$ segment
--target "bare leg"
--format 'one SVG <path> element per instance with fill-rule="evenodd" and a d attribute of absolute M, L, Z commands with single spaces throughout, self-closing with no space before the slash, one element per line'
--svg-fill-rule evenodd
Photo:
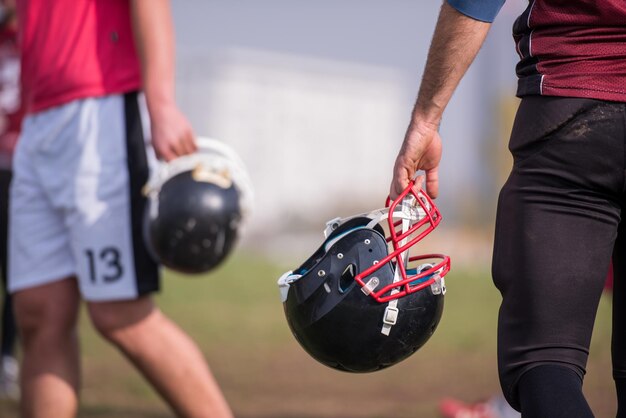
<path fill-rule="evenodd" d="M 191 338 L 157 309 L 149 296 L 132 301 L 89 303 L 88 308 L 94 325 L 103 336 L 119 348 L 143 374 L 179 416 L 193 418 L 207 417 L 218 418 L 232 418 L 232 413 L 209 369 L 202 354 Z"/>
<path fill-rule="evenodd" d="M 80 299 L 75 280 L 71 278 L 17 292 L 14 297 L 16 318 L 23 350 L 23 363 L 21 373 L 21 413 L 23 418 L 43 418 L 47 417 L 62 418 L 74 417 L 77 411 L 79 380 L 79 351 L 76 327 Z"/>

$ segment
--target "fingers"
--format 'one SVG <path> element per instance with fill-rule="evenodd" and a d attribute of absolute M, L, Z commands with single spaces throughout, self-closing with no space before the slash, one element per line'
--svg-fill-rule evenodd
<path fill-rule="evenodd" d="M 188 122 L 179 114 L 174 112 L 168 114 L 169 117 L 162 118 L 157 121 L 153 119 L 152 132 L 153 136 L 152 139 L 156 154 L 161 160 L 170 161 L 176 158 L 193 153 L 197 151 L 197 146 L 194 134 Z"/>
<path fill-rule="evenodd" d="M 424 181 L 424 176 L 422 175 L 416 177 L 415 182 L 412 188 L 413 192 L 417 194 L 422 189 Z"/>
<path fill-rule="evenodd" d="M 414 185 L 412 188 L 415 193 L 418 193 L 425 185 L 426 193 L 433 199 L 438 197 L 439 176 L 438 175 L 438 165 L 435 168 L 425 171 L 425 175 L 416 176 Z M 391 183 L 389 197 L 394 200 L 405 190 L 417 170 L 410 168 L 396 166 L 394 173 L 394 177 Z"/>
<path fill-rule="evenodd" d="M 197 150 L 195 143 L 192 138 L 190 143 L 187 139 L 186 142 L 179 141 L 175 141 L 171 143 L 168 143 L 164 146 L 157 146 L 157 143 L 155 143 L 155 151 L 158 158 L 168 162 L 176 158 L 193 153 Z"/>
<path fill-rule="evenodd" d="M 438 167 L 426 171 L 426 191 L 429 196 L 433 199 L 438 198 L 438 187 L 439 183 L 438 172 Z"/>
<path fill-rule="evenodd" d="M 414 191 L 418 192 L 425 182 L 426 192 L 432 199 L 438 197 L 438 169 L 442 152 L 441 139 L 436 129 L 430 126 L 411 125 L 408 130 L 396 160 L 394 168 L 394 175 L 390 189 L 390 197 L 393 199 L 397 198 L 408 185 L 410 181 L 418 170 L 423 170 L 426 174 L 425 178 L 417 178 Z"/>
<path fill-rule="evenodd" d="M 394 200 L 401 194 L 408 185 L 411 179 L 413 174 L 413 170 L 405 166 L 400 159 L 399 156 L 394 169 L 394 175 L 390 187 L 389 197 Z"/>
<path fill-rule="evenodd" d="M 175 152 L 168 146 L 163 147 L 157 142 L 153 142 L 153 144 L 157 158 L 164 161 L 168 162 L 176 158 L 177 156 Z"/>
<path fill-rule="evenodd" d="M 184 155 L 184 147 L 180 139 L 176 140 L 173 140 L 170 144 L 170 148 L 176 157 L 180 157 L 180 156 Z"/>
<path fill-rule="evenodd" d="M 194 137 L 190 129 L 188 128 L 183 130 L 180 134 L 176 135 L 170 140 L 168 141 L 170 146 L 171 151 L 175 154 L 176 157 L 179 157 L 195 152 L 196 148 Z"/>
<path fill-rule="evenodd" d="M 197 151 L 197 147 L 195 139 L 193 132 L 189 129 L 185 134 L 179 141 L 182 154 L 179 154 L 179 156 L 193 153 Z"/>

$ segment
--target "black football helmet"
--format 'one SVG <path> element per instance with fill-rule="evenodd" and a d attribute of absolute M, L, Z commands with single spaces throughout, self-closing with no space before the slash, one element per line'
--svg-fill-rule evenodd
<path fill-rule="evenodd" d="M 149 198 L 145 217 L 144 228 L 145 240 L 155 259 L 165 266 L 179 272 L 190 274 L 204 273 L 218 266 L 232 250 L 238 238 L 242 221 L 250 210 L 251 189 L 249 178 L 242 162 L 232 149 L 220 142 L 206 138 L 197 138 L 198 152 L 181 157 L 166 163 L 161 163 L 145 189 Z"/>
<path fill-rule="evenodd" d="M 438 254 L 410 256 L 408 250 L 431 232 L 441 222 L 441 215 L 430 198 L 424 192 L 414 193 L 412 182 L 398 199 L 387 203 L 387 207 L 365 214 L 328 221 L 325 233 L 326 239 L 317 251 L 296 270 L 285 273 L 278 281 L 287 322 L 297 341 L 314 358 L 329 367 L 348 372 L 372 372 L 394 365 L 416 352 L 434 333 L 443 312 L 445 288 L 444 276 L 451 269 L 449 256 Z"/>

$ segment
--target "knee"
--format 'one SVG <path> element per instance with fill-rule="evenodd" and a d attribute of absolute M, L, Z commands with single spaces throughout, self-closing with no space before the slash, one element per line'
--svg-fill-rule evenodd
<path fill-rule="evenodd" d="M 518 373 L 513 373 L 510 371 L 500 368 L 499 373 L 499 378 L 503 396 L 506 400 L 512 407 L 518 411 L 520 411 L 520 405 L 518 397 L 518 390 L 517 385 L 520 374 Z"/>
<path fill-rule="evenodd" d="M 505 368 L 500 367 L 499 372 L 500 381 L 503 394 L 508 403 L 515 409 L 519 411 L 521 407 L 520 392 L 528 392 L 528 389 L 538 386 L 533 382 L 538 379 L 529 379 L 534 375 L 544 376 L 541 379 L 546 382 L 548 386 L 557 384 L 560 376 L 565 376 L 576 377 L 576 381 L 582 386 L 582 382 L 585 370 L 579 366 L 562 362 L 546 361 L 532 362 L 522 367 L 514 368 L 515 367 Z M 560 371 L 557 374 L 549 371 L 554 370 Z M 550 372 L 544 373 L 545 369 Z M 548 393 L 547 389 L 542 392 Z M 555 384 L 554 377 L 557 377 Z"/>
<path fill-rule="evenodd" d="M 133 331 L 133 328 L 151 314 L 156 309 L 150 298 L 145 297 L 139 299 L 130 301 L 108 302 L 93 302 L 88 304 L 88 310 L 91 321 L 94 327 L 103 338 L 117 345 L 122 344 L 125 336 Z"/>

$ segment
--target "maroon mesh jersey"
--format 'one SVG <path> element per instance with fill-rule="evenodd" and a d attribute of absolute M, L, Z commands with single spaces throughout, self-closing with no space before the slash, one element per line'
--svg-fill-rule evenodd
<path fill-rule="evenodd" d="M 519 78 L 517 96 L 540 95 L 583 97 L 626 102 L 626 0 L 531 0 L 527 9 L 516 21 L 513 28 L 517 51 L 521 58 L 516 70 Z"/>

